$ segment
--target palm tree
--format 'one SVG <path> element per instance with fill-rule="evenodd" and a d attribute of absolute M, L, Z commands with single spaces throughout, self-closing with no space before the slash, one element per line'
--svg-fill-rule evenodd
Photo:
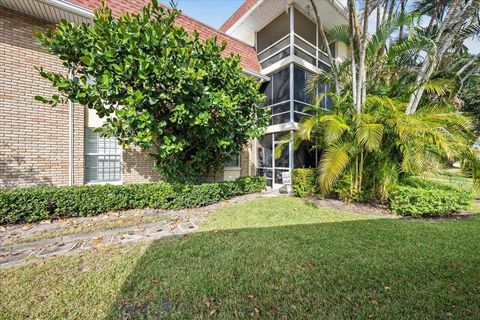
<path fill-rule="evenodd" d="M 471 147 L 476 138 L 473 132 L 474 124 L 469 115 L 458 112 L 455 98 L 459 88 L 451 72 L 458 72 L 458 66 L 447 73 L 437 73 L 421 85 L 424 92 L 419 109 L 413 114 L 408 113 L 410 93 L 415 90 L 417 76 L 422 67 L 420 52 L 436 51 L 436 44 L 429 36 L 416 31 L 414 24 L 415 17 L 404 12 L 396 13 L 378 26 L 375 33 L 370 36 L 365 44 L 365 74 L 369 75 L 363 91 L 366 95 L 360 111 L 354 102 L 356 89 L 352 77 L 359 76 L 352 67 L 352 59 L 358 60 L 360 56 L 361 38 L 353 38 L 348 26 L 338 26 L 329 30 L 329 40 L 343 42 L 349 47 L 353 54 L 337 65 L 336 76 L 341 83 L 340 95 L 329 93 L 334 107 L 328 112 L 320 109 L 318 103 L 309 108 L 316 113 L 301 120 L 298 132 L 294 136 L 294 147 L 306 140 L 312 142 L 322 153 L 318 169 L 318 186 L 323 195 L 335 190 L 344 199 L 360 201 L 385 201 L 390 188 L 402 177 L 440 171 L 447 161 L 467 160 L 474 169 L 474 181 L 478 184 L 480 176 L 480 161 Z M 320 84 L 334 85 L 333 75 L 323 72 L 310 79 L 308 91 L 313 95 Z M 386 44 L 400 26 L 406 26 L 409 31 L 406 37 Z"/>
<path fill-rule="evenodd" d="M 453 161 L 472 157 L 470 146 L 475 139 L 472 119 L 466 115 L 455 111 L 455 105 L 433 104 L 420 110 L 414 115 L 405 114 L 407 102 L 385 97 L 368 95 L 361 115 L 354 112 L 350 102 L 338 96 L 332 95 L 334 106 L 331 111 L 327 112 L 317 107 L 311 107 L 318 112 L 301 120 L 300 128 L 295 135 L 295 145 L 302 141 L 310 141 L 323 151 L 318 168 L 318 183 L 321 193 L 325 195 L 335 189 L 344 199 L 357 200 L 385 200 L 390 187 L 394 185 L 402 175 L 422 175 L 428 172 L 439 172 L 446 160 Z"/>

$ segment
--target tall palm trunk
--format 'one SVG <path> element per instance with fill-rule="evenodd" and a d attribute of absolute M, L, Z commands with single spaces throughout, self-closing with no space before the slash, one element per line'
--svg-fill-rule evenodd
<path fill-rule="evenodd" d="M 424 83 L 429 80 L 441 59 L 447 50 L 452 44 L 461 28 L 463 22 L 472 14 L 473 4 L 479 1 L 477 0 L 469 0 L 465 5 L 460 5 L 460 0 L 455 0 L 449 9 L 447 16 L 439 27 L 434 42 L 438 46 L 437 50 L 434 54 L 430 54 L 426 56 L 414 84 L 414 90 L 410 97 L 408 105 L 405 112 L 407 114 L 412 114 L 416 111 L 425 90 L 423 86 Z"/>
<path fill-rule="evenodd" d="M 406 8 L 407 0 L 401 0 L 400 5 L 400 10 L 401 14 L 405 14 Z M 404 32 L 404 24 L 400 25 L 399 34 L 399 39 L 400 41 L 403 40 Z"/>
<path fill-rule="evenodd" d="M 366 99 L 366 70 L 365 66 L 366 50 L 366 46 L 368 38 L 368 26 L 369 8 L 370 0 L 365 0 L 364 14 L 363 21 L 363 28 L 360 41 L 359 52 L 359 60 L 357 86 L 357 92 L 356 107 L 357 113 L 361 113 L 362 107 Z"/>
<path fill-rule="evenodd" d="M 336 62 L 331 51 L 322 22 L 318 13 L 318 10 L 314 2 L 314 0 L 309 0 L 314 12 L 319 31 L 329 59 L 332 71 L 331 71 L 334 79 L 335 87 L 335 91 L 336 95 L 340 95 L 340 87 L 336 69 Z"/>
<path fill-rule="evenodd" d="M 355 22 L 356 24 L 355 17 L 356 13 L 355 7 L 354 0 L 348 0 L 349 16 L 350 33 L 349 38 L 349 46 L 350 46 L 349 50 L 351 62 L 351 68 L 352 86 L 353 104 L 357 107 L 357 74 L 355 54 L 354 37 L 355 39 Z M 360 113 L 360 110 L 357 109 L 357 113 Z"/>

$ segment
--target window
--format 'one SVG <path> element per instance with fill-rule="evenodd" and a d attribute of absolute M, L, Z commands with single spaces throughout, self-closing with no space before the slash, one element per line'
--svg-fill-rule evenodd
<path fill-rule="evenodd" d="M 273 125 L 287 123 L 291 121 L 290 116 L 290 68 L 288 67 L 275 73 L 270 76 L 271 79 L 269 83 L 264 85 L 261 89 L 266 96 L 266 100 L 263 107 L 270 108 L 271 120 L 270 124 Z"/>
<path fill-rule="evenodd" d="M 289 100 L 290 96 L 290 71 L 288 67 L 272 75 L 272 79 L 271 80 L 273 84 L 272 87 L 272 104 L 274 104 L 288 100 Z"/>
<path fill-rule="evenodd" d="M 310 104 L 311 102 L 310 94 L 307 91 L 307 87 L 308 79 L 313 74 L 303 69 L 299 68 L 295 66 L 294 71 L 294 99 L 300 102 L 307 103 L 305 104 Z"/>
<path fill-rule="evenodd" d="M 107 138 L 101 137 L 99 133 L 93 132 L 94 128 L 85 128 L 85 182 L 89 183 L 106 182 L 116 182 L 121 181 L 121 158 L 122 150 L 115 137 Z"/>
<path fill-rule="evenodd" d="M 309 78 L 313 74 L 305 70 L 295 66 L 294 71 L 294 122 L 299 122 L 302 117 L 308 113 L 304 109 L 308 106 L 312 104 L 312 100 L 309 92 L 307 92 L 307 86 Z"/>
<path fill-rule="evenodd" d="M 332 106 L 332 101 L 330 96 L 324 95 L 322 99 L 320 101 L 320 107 L 327 110 L 330 110 Z M 329 86 L 326 84 L 323 85 L 318 87 L 318 95 L 325 94 L 325 93 L 329 92 Z"/>
<path fill-rule="evenodd" d="M 229 160 L 224 163 L 224 167 L 227 168 L 239 168 L 240 166 L 240 156 L 236 155 L 238 156 L 233 157 Z"/>
<path fill-rule="evenodd" d="M 314 145 L 310 142 L 304 141 L 300 145 L 294 152 L 294 168 L 315 168 L 318 164 L 318 157 L 317 150 Z"/>
<path fill-rule="evenodd" d="M 273 134 L 267 134 L 258 140 L 257 149 L 257 175 L 266 177 L 267 186 L 271 187 L 275 184 L 283 184 L 282 172 L 290 172 L 290 157 L 289 153 L 291 145 L 291 141 L 285 141 L 285 139 L 292 132 L 288 131 L 286 132 L 281 132 Z M 283 144 L 283 147 L 278 157 L 275 157 L 275 149 Z"/>
<path fill-rule="evenodd" d="M 310 95 L 307 91 L 307 86 L 308 80 L 313 74 L 309 72 L 296 66 L 295 65 L 294 72 L 294 122 L 299 122 L 302 117 L 307 114 L 312 114 L 312 111 L 304 111 L 305 107 L 312 104 L 312 100 Z M 331 108 L 332 101 L 329 96 L 323 96 L 323 98 L 319 101 L 320 107 L 327 110 Z M 328 92 L 328 85 L 322 85 L 317 88 L 317 96 L 324 93 Z"/>

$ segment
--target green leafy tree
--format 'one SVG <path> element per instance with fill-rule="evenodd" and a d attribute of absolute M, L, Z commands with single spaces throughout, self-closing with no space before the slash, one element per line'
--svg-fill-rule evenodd
<path fill-rule="evenodd" d="M 124 14 L 116 19 L 105 4 L 95 11 L 92 24 L 73 24 L 62 20 L 53 32 L 35 33 L 41 45 L 60 58 L 69 74 L 51 72 L 40 69 L 41 76 L 49 80 L 60 94 L 48 98 L 35 97 L 40 101 L 54 106 L 69 100 L 95 110 L 99 116 L 107 118 L 106 122 L 99 130 L 104 136 L 115 136 L 123 147 L 133 144 L 151 152 L 157 168 L 164 178 L 171 181 L 192 182 L 201 182 L 218 169 L 231 157 L 239 154 L 249 140 L 260 135 L 267 123 L 267 118 L 263 110 L 257 107 L 264 98 L 259 92 L 259 84 L 252 78 L 243 74 L 237 55 L 222 56 L 226 44 L 218 44 L 215 38 L 201 41 L 197 32 L 190 34 L 183 28 L 175 24 L 175 19 L 182 13 L 175 8 L 170 9 L 159 6 L 155 0 L 138 14 Z"/>

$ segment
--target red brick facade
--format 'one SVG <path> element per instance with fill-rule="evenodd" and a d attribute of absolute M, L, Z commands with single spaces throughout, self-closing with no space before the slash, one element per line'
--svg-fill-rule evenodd
<path fill-rule="evenodd" d="M 122 175 L 122 179 L 125 184 L 160 181 L 161 177 L 154 169 L 154 165 L 153 160 L 149 158 L 148 152 L 143 152 L 137 147 L 131 147 L 123 151 Z"/>

